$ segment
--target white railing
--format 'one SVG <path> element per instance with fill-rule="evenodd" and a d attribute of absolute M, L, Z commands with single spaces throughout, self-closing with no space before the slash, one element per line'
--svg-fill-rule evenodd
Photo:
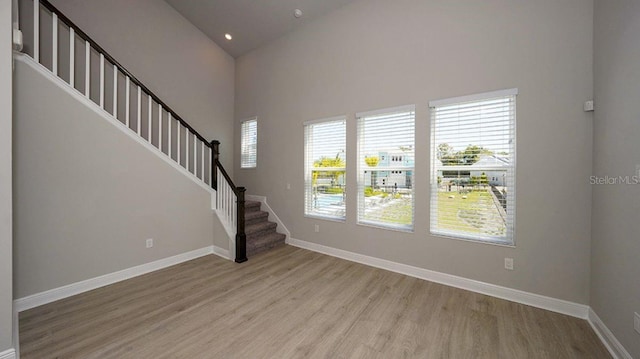
<path fill-rule="evenodd" d="M 25 52 L 42 65 L 92 101 L 99 107 L 161 152 L 209 187 L 213 187 L 211 144 L 206 140 L 137 79 L 64 15 L 46 0 L 33 0 L 33 42 L 25 45 Z M 92 69 L 92 59 L 99 65 L 98 69 Z M 84 50 L 84 59 L 75 56 Z M 51 27 L 41 25 L 48 22 L 50 18 Z M 111 76 L 107 76 L 107 71 L 112 72 Z M 111 95 L 105 96 L 110 89 Z M 77 45 L 77 39 L 83 40 Z"/>
<path fill-rule="evenodd" d="M 217 174 L 217 183 L 216 206 L 219 217 L 225 227 L 235 235 L 237 224 L 237 197 L 235 192 L 224 176 L 219 168 L 216 168 Z"/>

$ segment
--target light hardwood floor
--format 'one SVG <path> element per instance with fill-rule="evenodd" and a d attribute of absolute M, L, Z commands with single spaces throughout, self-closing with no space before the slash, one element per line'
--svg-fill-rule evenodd
<path fill-rule="evenodd" d="M 288 246 L 252 257 L 249 262 L 239 265 L 211 255 L 20 313 L 20 349 L 22 359 L 68 358 L 439 358 L 611 358 L 586 321 L 551 312 L 425 281 Z"/>

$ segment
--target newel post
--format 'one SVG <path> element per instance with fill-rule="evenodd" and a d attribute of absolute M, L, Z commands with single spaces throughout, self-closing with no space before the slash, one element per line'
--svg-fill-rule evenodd
<path fill-rule="evenodd" d="M 246 245 L 245 222 L 245 193 L 246 189 L 243 187 L 237 187 L 237 218 L 236 241 L 236 255 L 235 262 L 240 263 L 247 261 L 246 252 Z"/>
<path fill-rule="evenodd" d="M 210 142 L 212 150 L 211 165 L 211 185 L 213 189 L 217 191 L 217 176 L 218 178 L 217 164 L 219 160 L 219 146 L 220 142 L 218 140 L 214 140 Z"/>

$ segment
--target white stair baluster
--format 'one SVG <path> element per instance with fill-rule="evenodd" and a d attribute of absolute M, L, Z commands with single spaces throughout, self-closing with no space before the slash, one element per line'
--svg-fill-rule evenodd
<path fill-rule="evenodd" d="M 181 128 L 182 126 L 180 122 L 178 122 L 177 125 L 176 143 L 177 151 L 177 161 L 179 165 L 182 165 L 181 158 L 181 143 L 180 145 L 181 137 Z"/>
<path fill-rule="evenodd" d="M 152 143 L 152 105 L 153 101 L 151 95 L 149 95 L 148 98 L 148 136 L 147 138 L 149 143 Z"/>
<path fill-rule="evenodd" d="M 197 138 L 194 132 L 193 137 L 193 173 L 197 178 Z"/>
<path fill-rule="evenodd" d="M 189 170 L 189 130 L 187 127 L 187 130 L 185 134 L 185 167 L 188 172 Z"/>
<path fill-rule="evenodd" d="M 56 13 L 52 13 L 52 70 L 54 75 L 58 76 L 58 16 Z"/>
<path fill-rule="evenodd" d="M 141 133 L 141 90 L 140 86 L 137 86 L 137 133 L 140 137 Z"/>
<path fill-rule="evenodd" d="M 168 112 L 168 122 L 167 133 L 168 137 L 167 141 L 168 149 L 168 155 L 171 159 L 172 157 L 172 117 L 171 112 Z"/>
<path fill-rule="evenodd" d="M 39 53 L 39 35 L 40 13 L 40 0 L 34 0 L 33 14 L 34 20 L 33 26 L 34 26 L 34 45 L 33 52 L 34 60 L 39 63 L 40 58 Z"/>
<path fill-rule="evenodd" d="M 118 106 L 118 98 L 117 94 L 118 86 L 118 71 L 119 71 L 116 65 L 113 65 L 113 74 L 114 72 L 113 79 L 113 117 L 117 119 L 118 114 L 117 110 Z"/>
<path fill-rule="evenodd" d="M 75 32 L 73 28 L 69 26 L 69 83 L 71 87 L 75 87 Z"/>
<path fill-rule="evenodd" d="M 129 76 L 126 76 L 125 80 L 125 112 L 126 110 L 125 119 L 125 123 L 128 128 L 130 128 L 130 80 Z"/>
<path fill-rule="evenodd" d="M 85 41 L 85 95 L 88 99 L 90 96 L 90 53 L 91 49 L 90 45 L 88 41 Z"/>
<path fill-rule="evenodd" d="M 158 121 L 159 125 L 158 130 L 158 149 L 162 152 L 163 152 L 162 147 L 162 105 L 158 104 L 158 113 L 159 111 Z"/>
<path fill-rule="evenodd" d="M 204 183 L 205 181 L 205 177 L 204 175 L 205 173 L 204 168 L 205 170 L 204 161 L 204 142 L 201 142 L 201 157 L 200 155 L 201 161 L 201 179 Z"/>
<path fill-rule="evenodd" d="M 103 110 L 104 108 L 105 96 L 105 73 L 104 60 L 104 56 L 101 52 L 100 57 L 100 106 Z"/>

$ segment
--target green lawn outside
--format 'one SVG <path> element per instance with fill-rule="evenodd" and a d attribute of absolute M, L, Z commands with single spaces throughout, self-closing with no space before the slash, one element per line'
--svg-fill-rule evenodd
<path fill-rule="evenodd" d="M 405 197 L 392 200 L 387 204 L 372 212 L 365 216 L 365 220 L 375 220 L 388 223 L 404 225 L 411 225 L 413 214 L 411 198 Z"/>
<path fill-rule="evenodd" d="M 498 222 L 496 227 L 496 220 L 491 218 L 486 217 L 496 211 L 490 192 L 484 191 L 474 191 L 464 194 L 465 195 L 455 192 L 438 192 L 438 227 L 445 230 L 462 231 L 469 233 L 476 233 L 496 235 L 505 232 L 506 228 Z M 488 224 L 493 226 L 490 233 L 486 228 Z M 448 198 L 451 196 L 455 198 Z"/>

